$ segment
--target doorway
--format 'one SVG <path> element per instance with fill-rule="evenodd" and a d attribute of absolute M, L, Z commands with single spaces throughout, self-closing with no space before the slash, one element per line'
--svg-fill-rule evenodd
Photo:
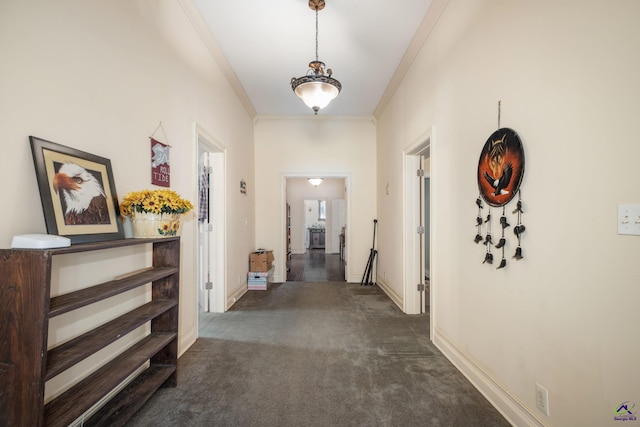
<path fill-rule="evenodd" d="M 430 313 L 430 268 L 431 248 L 430 229 L 431 231 L 430 220 L 430 205 L 431 201 L 430 188 L 430 173 L 428 172 L 427 163 L 430 159 L 425 159 L 423 162 L 423 170 L 425 170 L 425 174 L 423 184 L 423 225 L 424 231 L 423 244 L 424 286 L 424 297 L 423 304 L 425 313 Z"/>
<path fill-rule="evenodd" d="M 284 237 L 286 244 L 286 281 L 346 281 L 346 263 L 348 224 L 347 176 L 325 176 L 320 184 L 309 183 L 308 177 L 290 176 L 284 178 L 284 199 L 286 216 Z"/>
<path fill-rule="evenodd" d="M 433 197 L 431 189 L 431 169 L 432 131 L 431 129 L 404 150 L 403 166 L 404 182 L 404 215 L 405 219 L 404 242 L 405 275 L 404 292 L 404 312 L 409 314 L 433 313 L 431 304 L 433 284 L 433 276 L 431 243 L 433 239 L 433 222 L 432 213 Z"/>
<path fill-rule="evenodd" d="M 227 310 L 226 274 L 226 151 L 225 147 L 212 138 L 209 134 L 196 124 L 195 130 L 197 149 L 197 190 L 198 194 L 197 213 L 197 272 L 198 306 L 201 311 L 221 313 Z"/>

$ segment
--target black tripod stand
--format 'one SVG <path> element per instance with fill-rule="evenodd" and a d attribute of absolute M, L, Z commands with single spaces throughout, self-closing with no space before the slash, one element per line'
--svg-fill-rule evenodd
<path fill-rule="evenodd" d="M 374 219 L 373 240 L 372 247 L 370 253 L 361 282 L 361 286 L 364 285 L 375 285 L 377 277 L 377 270 L 375 279 L 374 280 L 373 273 L 373 266 L 376 261 L 377 255 L 377 251 L 375 248 L 376 237 L 377 219 Z"/>

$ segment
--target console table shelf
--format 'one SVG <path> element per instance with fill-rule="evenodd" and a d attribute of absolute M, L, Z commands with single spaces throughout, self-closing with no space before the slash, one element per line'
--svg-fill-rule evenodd
<path fill-rule="evenodd" d="M 101 300 L 135 288 L 178 272 L 177 268 L 154 268 L 120 280 L 116 280 L 93 286 L 71 293 L 51 298 L 50 303 L 49 318 L 71 311 Z"/>
<path fill-rule="evenodd" d="M 3 317 L 0 327 L 0 400 L 0 425 L 67 426 L 107 397 L 130 376 L 140 369 L 145 369 L 91 417 L 84 425 L 121 425 L 150 398 L 159 386 L 176 386 L 178 322 L 180 238 L 175 237 L 158 239 L 128 239 L 78 244 L 71 247 L 39 250 L 19 249 L 0 250 L 0 313 Z M 51 298 L 50 293 L 53 256 L 102 250 L 145 244 L 153 245 L 153 266 L 124 277 Z M 73 339 L 47 350 L 49 319 L 147 284 L 151 283 L 152 300 Z M 90 356 L 145 324 L 150 324 L 151 333 L 127 349 L 45 405 L 44 400 L 45 383 Z"/>

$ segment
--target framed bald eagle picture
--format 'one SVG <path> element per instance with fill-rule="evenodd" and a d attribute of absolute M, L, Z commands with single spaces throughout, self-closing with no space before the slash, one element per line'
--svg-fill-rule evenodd
<path fill-rule="evenodd" d="M 110 160 L 105 158 L 32 136 L 29 136 L 47 230 L 48 234 L 61 235 L 69 238 L 72 244 L 120 239 L 124 238 L 124 234 Z"/>

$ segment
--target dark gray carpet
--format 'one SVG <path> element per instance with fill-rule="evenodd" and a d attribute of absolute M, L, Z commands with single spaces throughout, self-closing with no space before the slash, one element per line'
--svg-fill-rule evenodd
<path fill-rule="evenodd" d="M 201 314 L 200 338 L 179 360 L 178 388 L 161 389 L 130 421 L 129 426 L 509 426 L 507 422 L 459 372 L 449 363 L 428 340 L 428 315 L 404 316 L 377 286 L 363 286 L 341 282 L 306 283 L 289 282 L 270 286 L 269 291 L 250 291 L 226 314 Z"/>

